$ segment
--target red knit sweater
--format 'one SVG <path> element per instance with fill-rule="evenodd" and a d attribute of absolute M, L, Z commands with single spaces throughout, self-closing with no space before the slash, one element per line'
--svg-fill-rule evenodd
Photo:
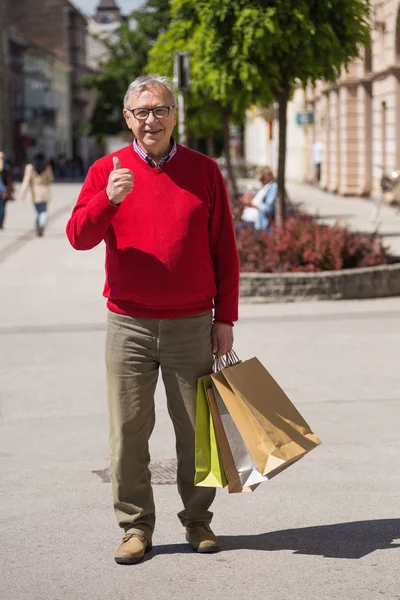
<path fill-rule="evenodd" d="M 232 324 L 238 317 L 239 263 L 231 212 L 224 182 L 217 164 L 208 157 L 179 145 L 176 155 L 162 167 L 151 167 L 135 153 L 132 144 L 95 162 L 89 171 L 67 226 L 67 236 L 72 246 L 79 250 L 91 249 L 104 240 L 106 244 L 106 280 L 103 294 L 108 299 L 107 306 L 111 311 L 132 316 L 152 318 L 177 318 L 202 313 L 215 307 L 215 320 Z M 134 188 L 119 206 L 114 206 L 108 199 L 105 191 L 109 174 L 113 167 L 112 156 L 119 156 L 122 168 L 132 169 L 134 176 Z"/>

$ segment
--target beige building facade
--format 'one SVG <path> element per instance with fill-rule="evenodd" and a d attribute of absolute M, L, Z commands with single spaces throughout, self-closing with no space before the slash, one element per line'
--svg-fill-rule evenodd
<path fill-rule="evenodd" d="M 314 110 L 314 124 L 310 144 L 319 140 L 323 145 L 323 155 L 320 184 L 323 189 L 345 195 L 378 196 L 380 192 L 380 179 L 383 171 L 388 172 L 400 168 L 400 0 L 375 1 L 373 5 L 371 35 L 371 48 L 363 53 L 362 58 L 353 61 L 347 71 L 342 73 L 335 86 L 319 83 L 315 87 L 306 89 L 305 106 Z M 312 162 L 312 150 L 308 148 L 310 158 L 305 179 L 313 180 L 315 167 Z"/>

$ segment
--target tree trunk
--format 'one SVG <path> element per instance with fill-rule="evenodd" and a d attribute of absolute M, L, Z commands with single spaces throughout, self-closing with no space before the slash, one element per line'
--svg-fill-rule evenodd
<path fill-rule="evenodd" d="M 278 227 L 282 227 L 286 217 L 286 201 L 285 178 L 286 155 L 287 139 L 287 108 L 290 91 L 290 85 L 286 84 L 284 89 L 277 97 L 279 104 L 279 139 L 278 162 L 278 192 L 275 215 L 275 222 Z"/>
<path fill-rule="evenodd" d="M 188 139 L 189 144 L 189 148 L 190 148 L 197 151 L 198 149 L 198 139 L 195 135 L 191 134 L 189 134 Z"/>
<path fill-rule="evenodd" d="M 230 191 L 234 202 L 238 200 L 238 191 L 235 177 L 231 160 L 230 151 L 230 131 L 229 127 L 230 121 L 230 115 L 227 111 L 223 111 L 223 120 L 224 142 L 224 153 L 226 161 L 227 173 L 228 180 L 231 187 Z"/>
<path fill-rule="evenodd" d="M 207 154 L 210 158 L 214 158 L 215 156 L 215 147 L 214 140 L 213 136 L 207 136 L 206 140 L 206 144 Z"/>

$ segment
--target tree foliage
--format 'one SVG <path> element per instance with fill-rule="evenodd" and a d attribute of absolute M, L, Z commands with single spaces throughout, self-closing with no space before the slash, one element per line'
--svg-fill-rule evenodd
<path fill-rule="evenodd" d="M 130 82 L 143 73 L 148 60 L 148 53 L 160 33 L 166 30 L 170 21 L 170 0 L 148 0 L 140 9 L 132 12 L 129 19 L 136 22 L 135 27 L 131 27 L 128 23 L 124 23 L 108 38 L 103 39 L 107 49 L 107 58 L 101 66 L 102 72 L 85 78 L 84 83 L 86 87 L 97 92 L 97 98 L 95 110 L 89 126 L 89 133 L 101 137 L 107 134 L 114 134 L 120 132 L 124 126 L 121 112 L 123 97 Z"/>
<path fill-rule="evenodd" d="M 236 77 L 250 94 L 257 90 L 274 96 L 288 84 L 300 79 L 303 84 L 321 78 L 331 81 L 336 79 L 342 67 L 358 54 L 360 46 L 368 44 L 369 36 L 369 0 L 327 0 L 323 2 L 316 0 L 173 0 L 172 4 L 176 14 L 184 14 L 194 9 L 206 33 L 202 43 L 202 50 L 204 73 L 218 95 L 225 97 Z"/>

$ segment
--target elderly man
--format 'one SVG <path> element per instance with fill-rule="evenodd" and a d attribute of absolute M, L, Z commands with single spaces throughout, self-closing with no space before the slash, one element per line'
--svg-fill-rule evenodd
<path fill-rule="evenodd" d="M 175 430 L 178 465 L 178 487 L 184 509 L 177 515 L 186 530 L 186 538 L 192 548 L 200 553 L 218 551 L 218 542 L 210 527 L 212 514 L 209 510 L 215 495 L 215 489 L 194 486 L 194 437 L 197 379 L 212 371 L 213 354 L 224 355 L 233 345 L 232 323 L 238 319 L 239 266 L 231 212 L 223 178 L 216 163 L 207 157 L 178 144 L 171 137 L 176 121 L 176 102 L 172 85 L 165 77 L 141 76 L 131 83 L 125 96 L 123 115 L 134 136 L 132 144 L 97 161 L 90 169 L 67 227 L 67 235 L 73 247 L 79 250 L 89 250 L 104 240 L 106 245 L 106 279 L 104 292 L 109 310 L 106 349 L 106 360 L 110 425 L 111 473 L 115 510 L 118 522 L 125 534 L 115 556 L 116 563 L 131 564 L 139 562 L 151 547 L 155 520 L 155 509 L 150 479 L 148 442 L 154 426 L 154 393 L 160 367 L 166 393 L 169 413 Z"/>

